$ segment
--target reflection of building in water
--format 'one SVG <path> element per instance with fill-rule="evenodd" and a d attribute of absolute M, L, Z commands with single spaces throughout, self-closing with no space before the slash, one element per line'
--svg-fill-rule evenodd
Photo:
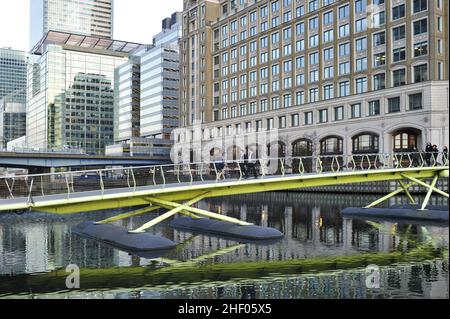
<path fill-rule="evenodd" d="M 47 226 L 44 224 L 33 224 L 35 225 L 28 226 L 25 231 L 26 258 L 26 270 L 28 273 L 45 272 L 48 268 L 48 260 L 47 256 L 48 252 L 48 247 Z"/>

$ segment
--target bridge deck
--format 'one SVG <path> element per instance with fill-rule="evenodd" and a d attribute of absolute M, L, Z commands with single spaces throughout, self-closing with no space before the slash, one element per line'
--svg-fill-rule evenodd
<path fill-rule="evenodd" d="M 111 189 L 84 191 L 80 192 L 55 194 L 43 196 L 23 197 L 11 199 L 0 199 L 0 211 L 31 209 L 51 212 L 66 213 L 135 206 L 149 204 L 146 198 L 156 196 L 161 199 L 176 201 L 187 200 L 206 192 L 208 197 L 226 196 L 231 195 L 312 187 L 354 183 L 382 181 L 394 181 L 404 179 L 404 174 L 418 179 L 431 178 L 437 175 L 444 177 L 448 175 L 448 166 L 442 167 L 405 168 L 391 169 L 378 169 L 362 171 L 327 172 L 306 174 L 274 175 L 256 179 L 231 179 L 216 181 L 198 181 L 160 185 L 153 185 L 133 187 L 120 187 Z"/>

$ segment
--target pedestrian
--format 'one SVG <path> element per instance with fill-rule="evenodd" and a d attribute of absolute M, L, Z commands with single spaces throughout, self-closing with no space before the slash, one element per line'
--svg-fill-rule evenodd
<path fill-rule="evenodd" d="M 425 160 L 428 166 L 431 166 L 431 159 L 433 148 L 431 143 L 429 141 L 426 145 L 425 152 Z"/>
<path fill-rule="evenodd" d="M 411 154 L 412 160 L 412 166 L 415 167 L 420 166 L 419 155 L 418 150 L 416 146 L 411 146 L 410 148 L 412 151 L 412 156 Z"/>
<path fill-rule="evenodd" d="M 434 166 L 437 166 L 441 164 L 438 162 L 439 150 L 437 146 L 438 145 L 433 145 L 432 148 L 432 154 L 433 158 Z"/>
<path fill-rule="evenodd" d="M 221 178 L 225 179 L 225 173 L 226 161 L 224 153 L 221 157 L 220 161 L 216 163 L 217 176 L 217 180 L 220 180 Z"/>
<path fill-rule="evenodd" d="M 446 166 L 448 165 L 448 148 L 449 147 L 445 146 L 444 145 L 442 155 L 443 165 Z"/>
<path fill-rule="evenodd" d="M 242 174 L 243 177 L 246 178 L 248 177 L 248 171 L 247 167 L 248 157 L 246 152 L 243 152 L 241 155 L 239 163 L 240 170 Z"/>

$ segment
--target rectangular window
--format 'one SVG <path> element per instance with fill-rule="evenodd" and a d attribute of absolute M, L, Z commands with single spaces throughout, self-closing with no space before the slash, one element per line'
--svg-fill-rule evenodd
<path fill-rule="evenodd" d="M 398 26 L 400 27 L 393 28 L 393 37 L 394 41 L 397 41 L 405 38 L 405 27 L 404 25 L 402 26 Z"/>
<path fill-rule="evenodd" d="M 351 118 L 353 119 L 357 118 L 361 118 L 361 104 L 357 103 L 359 104 L 355 104 L 351 105 Z"/>
<path fill-rule="evenodd" d="M 428 31 L 428 22 L 427 18 L 421 20 L 413 22 L 413 34 L 416 35 L 417 35 L 429 32 Z"/>
<path fill-rule="evenodd" d="M 428 68 L 427 64 L 422 64 L 424 65 L 415 66 L 414 69 L 414 83 L 423 82 L 428 80 Z"/>
<path fill-rule="evenodd" d="M 426 41 L 418 43 L 417 42 L 414 46 L 414 57 L 416 57 L 423 56 L 428 54 L 428 42 Z"/>
<path fill-rule="evenodd" d="M 335 117 L 335 121 L 340 121 L 344 120 L 344 108 L 343 106 L 339 106 L 334 108 Z"/>
<path fill-rule="evenodd" d="M 368 105 L 368 115 L 371 116 L 375 116 L 380 115 L 380 101 L 378 100 L 374 100 L 376 101 L 370 101 Z"/>
<path fill-rule="evenodd" d="M 374 83 L 373 84 L 374 87 L 373 88 L 374 90 L 378 90 L 385 89 L 385 73 L 381 73 L 381 74 L 374 75 L 373 79 Z"/>
<path fill-rule="evenodd" d="M 422 101 L 422 93 L 418 93 L 418 94 L 409 95 L 409 110 L 419 110 L 423 108 Z"/>
<path fill-rule="evenodd" d="M 402 61 L 406 59 L 406 48 L 404 47 L 402 48 L 394 49 L 393 52 L 393 62 L 395 62 Z"/>
<path fill-rule="evenodd" d="M 319 110 L 319 123 L 327 123 L 328 121 L 328 109 L 322 109 L 324 110 Z"/>
<path fill-rule="evenodd" d="M 392 12 L 392 19 L 395 20 L 405 17 L 405 4 L 402 4 L 395 7 L 393 7 Z"/>
<path fill-rule="evenodd" d="M 393 71 L 393 81 L 394 87 L 402 86 L 406 84 L 406 71 L 405 69 L 401 69 L 399 70 Z"/>
<path fill-rule="evenodd" d="M 313 112 L 305 112 L 304 115 L 304 125 L 312 125 L 313 123 Z"/>
<path fill-rule="evenodd" d="M 384 32 L 377 33 L 373 35 L 373 42 L 374 46 L 378 46 L 386 44 L 385 43 L 385 32 L 383 31 Z"/>
<path fill-rule="evenodd" d="M 396 97 L 394 98 L 389 98 L 388 101 L 388 113 L 396 113 L 400 112 L 400 97 Z"/>

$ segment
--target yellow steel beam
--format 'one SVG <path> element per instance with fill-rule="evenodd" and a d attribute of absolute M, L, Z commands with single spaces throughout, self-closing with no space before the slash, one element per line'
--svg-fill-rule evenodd
<path fill-rule="evenodd" d="M 414 198 L 413 198 L 405 184 L 404 185 L 403 181 L 399 180 L 399 183 L 405 193 L 410 201 L 410 203 L 414 205 L 415 203 L 415 202 Z"/>
<path fill-rule="evenodd" d="M 405 185 L 401 187 L 387 195 L 381 198 L 366 206 L 365 208 L 371 208 L 376 206 L 397 195 L 403 192 L 405 190 L 403 189 L 408 189 L 413 186 L 417 184 L 415 183 L 410 183 L 412 184 Z"/>
<path fill-rule="evenodd" d="M 150 206 L 145 208 L 122 214 L 112 217 L 95 223 L 98 224 L 105 224 L 110 223 L 128 218 L 140 215 L 154 211 L 160 208 L 161 207 L 155 206 Z"/>
<path fill-rule="evenodd" d="M 433 188 L 434 189 L 439 178 L 439 177 L 440 176 L 436 175 L 432 182 L 431 187 L 430 187 L 424 200 L 420 210 L 425 210 L 426 206 L 427 206 L 433 192 Z"/>
<path fill-rule="evenodd" d="M 253 225 L 250 223 L 246 222 L 233 218 L 204 210 L 187 206 L 155 198 L 149 198 L 148 200 L 158 205 L 162 205 L 171 206 L 175 208 L 176 209 L 184 209 L 192 212 L 196 214 L 228 222 L 237 224 L 243 226 Z"/>
<path fill-rule="evenodd" d="M 135 230 L 130 231 L 130 233 L 141 233 L 145 232 L 146 229 L 150 228 L 167 219 L 174 215 L 183 210 L 187 210 L 187 208 L 191 205 L 192 205 L 205 198 L 208 193 L 205 193 L 193 199 L 182 205 L 180 204 L 175 208 L 154 219 Z"/>
<path fill-rule="evenodd" d="M 446 193 L 440 190 L 434 186 L 425 183 L 425 182 L 418 180 L 418 179 L 411 176 L 405 175 L 407 174 L 402 174 L 402 176 L 424 187 L 430 189 L 435 192 L 445 197 L 449 198 L 449 194 Z M 433 177 L 435 177 L 434 175 Z"/>

